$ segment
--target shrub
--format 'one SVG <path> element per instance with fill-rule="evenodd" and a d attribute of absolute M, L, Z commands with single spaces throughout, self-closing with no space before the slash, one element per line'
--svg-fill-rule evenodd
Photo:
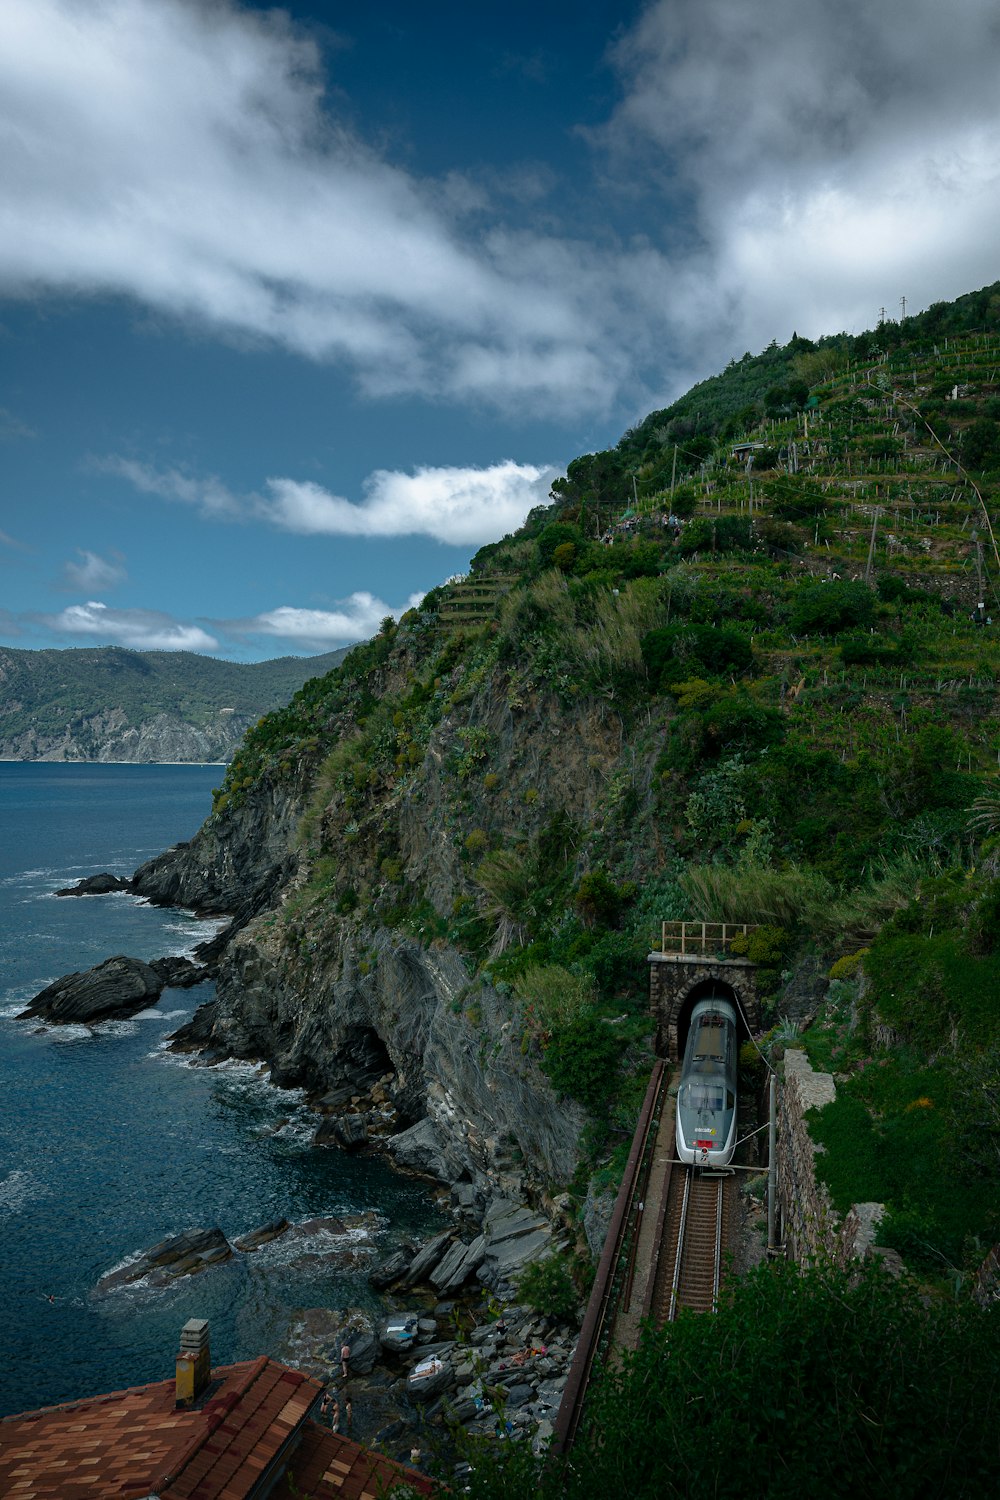
<path fill-rule="evenodd" d="M 846 981 L 855 978 L 859 969 L 868 950 L 863 948 L 854 953 L 840 958 L 829 969 L 829 978 L 834 981 Z"/>
<path fill-rule="evenodd" d="M 813 922 L 816 913 L 829 904 L 832 893 L 831 885 L 819 872 L 809 868 L 790 865 L 781 870 L 749 865 L 738 868 L 718 865 L 700 866 L 687 866 L 678 882 L 688 899 L 691 917 L 697 920 L 743 923 L 764 922 L 784 929 L 793 928 L 801 922 Z"/>
<path fill-rule="evenodd" d="M 789 625 L 794 634 L 831 634 L 868 624 L 874 612 L 874 596 L 863 583 L 832 581 L 827 583 L 807 585 L 797 590 Z"/>
<path fill-rule="evenodd" d="M 751 551 L 753 547 L 753 535 L 750 520 L 739 516 L 721 515 L 715 518 L 698 517 L 687 524 L 676 545 L 676 550 L 686 556 L 699 552 L 727 553 L 741 551 Z"/>
<path fill-rule="evenodd" d="M 692 675 L 692 667 L 699 667 L 713 675 L 734 673 L 738 675 L 750 670 L 753 664 L 753 654 L 749 639 L 738 630 L 704 624 L 681 624 L 650 631 L 641 640 L 642 657 L 652 683 L 657 687 L 666 682 L 677 682 Z"/>
<path fill-rule="evenodd" d="M 559 566 L 555 559 L 557 549 L 568 546 L 577 547 L 582 543 L 583 537 L 578 527 L 552 521 L 542 532 L 537 541 L 539 558 L 543 567 Z"/>
<path fill-rule="evenodd" d="M 573 973 L 558 965 L 529 965 L 515 978 L 514 987 L 521 999 L 531 1006 L 538 1021 L 547 1032 L 566 1026 L 593 1007 L 594 987 L 592 979 Z"/>
<path fill-rule="evenodd" d="M 517 1285 L 519 1301 L 526 1303 L 542 1316 L 562 1321 L 569 1321 L 575 1318 L 579 1304 L 579 1298 L 568 1271 L 562 1261 L 553 1255 L 544 1259 L 531 1262 L 523 1271 Z"/>
<path fill-rule="evenodd" d="M 532 1456 L 530 1443 L 481 1442 L 464 1450 L 472 1465 L 464 1486 L 472 1500 L 502 1500 L 529 1495 L 538 1500 L 585 1500 L 614 1495 L 680 1500 L 702 1495 L 728 1500 L 750 1493 L 762 1500 L 854 1494 L 861 1500 L 939 1495 L 974 1500 L 996 1489 L 1000 1309 L 939 1298 L 926 1305 L 921 1287 L 906 1279 L 895 1283 L 876 1258 L 840 1271 L 827 1263 L 807 1268 L 772 1261 L 728 1282 L 715 1316 L 682 1317 L 662 1330 L 645 1329 L 637 1351 L 609 1362 L 588 1395 L 587 1415 L 568 1460 Z M 747 1455 L 780 1454 L 780 1462 L 759 1463 Z"/>
<path fill-rule="evenodd" d="M 785 732 L 785 722 L 780 712 L 759 704 L 746 693 L 735 691 L 727 694 L 705 712 L 702 722 L 702 748 L 704 753 L 715 756 L 760 750 L 781 740 Z"/>
<path fill-rule="evenodd" d="M 590 1009 L 582 1012 L 572 1021 L 554 1033 L 543 1055 L 542 1068 L 558 1093 L 575 1099 L 593 1114 L 598 1115 L 607 1105 L 616 1090 L 618 1065 L 625 1038 Z"/>
<path fill-rule="evenodd" d="M 842 661 L 847 665 L 875 665 L 896 660 L 898 654 L 882 638 L 876 635 L 858 633 L 842 637 L 839 643 Z"/>
<path fill-rule="evenodd" d="M 634 890 L 622 890 L 602 870 L 598 869 L 586 873 L 579 882 L 573 897 L 575 907 L 586 924 L 591 925 L 614 926 L 619 919 L 623 905 L 634 894 Z"/>

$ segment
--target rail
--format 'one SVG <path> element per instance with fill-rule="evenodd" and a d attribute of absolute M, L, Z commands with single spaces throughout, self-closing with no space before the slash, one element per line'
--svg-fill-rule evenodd
<path fill-rule="evenodd" d="M 630 1298 L 634 1261 L 634 1247 L 641 1221 L 643 1197 L 662 1106 L 666 1080 L 664 1061 L 656 1060 L 633 1138 L 631 1150 L 613 1213 L 577 1347 L 563 1394 L 554 1430 L 552 1448 L 555 1455 L 570 1450 L 581 1418 L 591 1370 L 606 1340 L 621 1298 Z"/>
<path fill-rule="evenodd" d="M 682 1192 L 673 1193 L 661 1244 L 661 1258 L 651 1310 L 659 1325 L 674 1321 L 682 1307 L 701 1312 L 717 1309 L 720 1290 L 728 1192 L 733 1192 L 731 1175 L 700 1174 L 690 1167 L 685 1169 Z"/>
<path fill-rule="evenodd" d="M 703 956 L 730 952 L 732 941 L 738 936 L 746 937 L 756 931 L 759 924 L 682 921 L 664 921 L 661 925 L 660 953 L 684 956 Z"/>
<path fill-rule="evenodd" d="M 667 1321 L 674 1321 L 677 1313 L 679 1287 L 682 1267 L 688 1214 L 691 1194 L 692 1173 L 689 1169 L 685 1174 L 683 1197 L 681 1208 L 676 1251 L 673 1270 L 669 1306 L 667 1314 Z"/>

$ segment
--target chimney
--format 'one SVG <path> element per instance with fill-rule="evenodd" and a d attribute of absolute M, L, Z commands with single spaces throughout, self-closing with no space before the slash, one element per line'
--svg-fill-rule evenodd
<path fill-rule="evenodd" d="M 180 1348 L 176 1358 L 175 1405 L 179 1408 L 190 1406 L 210 1382 L 211 1374 L 211 1363 L 209 1343 L 209 1325 L 207 1320 L 192 1318 L 182 1328 L 180 1338 Z"/>

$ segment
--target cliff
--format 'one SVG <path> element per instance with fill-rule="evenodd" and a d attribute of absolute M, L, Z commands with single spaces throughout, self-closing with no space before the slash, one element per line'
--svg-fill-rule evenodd
<path fill-rule="evenodd" d="M 1000 653 L 982 597 L 994 598 L 1000 561 L 980 541 L 1000 474 L 1000 426 L 992 413 L 996 342 L 978 335 L 945 351 L 896 346 L 892 357 L 845 345 L 808 402 L 777 396 L 734 448 L 713 417 L 669 489 L 637 494 L 676 470 L 670 423 L 636 429 L 614 450 L 572 463 L 552 506 L 473 560 L 474 586 L 445 586 L 250 729 L 230 763 L 211 818 L 193 841 L 143 866 L 135 882 L 151 898 L 237 915 L 221 958 L 217 996 L 180 1043 L 270 1061 L 277 1078 L 309 1087 L 343 1144 L 379 1139 L 404 1162 L 481 1193 L 557 1195 L 569 1186 L 582 1221 L 621 1167 L 649 1066 L 647 954 L 662 919 L 757 923 L 746 957 L 755 963 L 769 1025 L 801 1014 L 809 1056 L 838 1079 L 836 1099 L 823 1111 L 821 1171 L 834 1203 L 885 1202 L 884 1244 L 957 1260 L 966 1241 L 999 1237 L 995 1197 L 984 1184 L 991 1145 L 969 1139 L 977 1170 L 960 1206 L 931 1185 L 962 1125 L 963 1069 L 995 1089 L 995 996 L 1000 966 L 998 810 L 991 795 Z M 880 1142 L 907 1138 L 908 1200 L 925 1202 L 926 1218 L 915 1219 L 877 1164 L 900 1160 Z M 955 453 L 977 453 L 983 471 L 971 479 Z"/>
<path fill-rule="evenodd" d="M 266 713 L 281 705 L 311 676 L 327 672 L 344 657 L 344 650 L 313 658 L 283 658 L 263 663 L 243 664 L 226 662 L 189 653 L 140 652 L 113 647 L 31 651 L 0 649 L 0 759 L 31 761 L 164 762 L 228 762 L 250 726 Z"/>

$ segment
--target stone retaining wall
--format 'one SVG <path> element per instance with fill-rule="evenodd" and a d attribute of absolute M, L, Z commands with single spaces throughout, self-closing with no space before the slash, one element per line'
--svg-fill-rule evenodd
<path fill-rule="evenodd" d="M 830 1258 L 841 1267 L 872 1252 L 878 1224 L 884 1213 L 884 1206 L 877 1203 L 855 1203 L 842 1219 L 833 1207 L 826 1186 L 817 1180 L 814 1160 L 820 1149 L 810 1137 L 805 1116 L 809 1108 L 823 1108 L 837 1097 L 833 1076 L 813 1069 L 804 1050 L 788 1050 L 784 1059 L 784 1078 L 779 1087 L 778 1118 L 777 1187 L 786 1250 L 789 1257 L 801 1263 L 817 1258 Z"/>

